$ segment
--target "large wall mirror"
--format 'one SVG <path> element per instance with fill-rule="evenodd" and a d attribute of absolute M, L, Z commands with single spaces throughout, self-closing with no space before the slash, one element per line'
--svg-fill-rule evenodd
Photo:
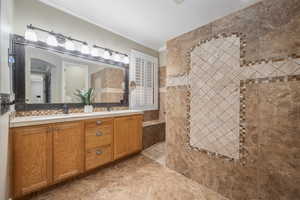
<path fill-rule="evenodd" d="M 14 77 L 14 90 L 16 97 L 16 110 L 45 109 L 50 109 L 54 107 L 59 108 L 65 104 L 72 106 L 80 106 L 81 102 L 80 98 L 76 94 L 78 90 L 86 90 L 90 88 L 94 89 L 93 101 L 95 106 L 128 106 L 128 66 L 118 62 L 108 61 L 90 56 L 85 56 L 79 53 L 63 50 L 58 47 L 48 47 L 44 42 L 27 42 L 23 37 L 14 35 L 12 38 L 12 46 L 15 54 Z"/>

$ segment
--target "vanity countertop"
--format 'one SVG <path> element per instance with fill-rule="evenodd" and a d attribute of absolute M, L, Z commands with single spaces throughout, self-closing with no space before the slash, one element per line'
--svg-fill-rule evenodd
<path fill-rule="evenodd" d="M 118 111 L 114 111 L 86 113 L 81 113 L 61 114 L 53 115 L 37 116 L 21 117 L 17 117 L 13 118 L 10 122 L 10 128 L 26 126 L 39 125 L 52 123 L 56 123 L 70 121 L 74 121 L 90 119 L 98 118 L 115 117 L 132 115 L 137 114 L 143 114 L 143 111 L 139 110 L 122 110 Z"/>

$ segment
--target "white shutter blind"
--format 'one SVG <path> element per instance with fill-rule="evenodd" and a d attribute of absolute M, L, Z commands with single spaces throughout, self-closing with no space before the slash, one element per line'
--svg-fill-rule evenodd
<path fill-rule="evenodd" d="M 158 59 L 154 57 L 133 50 L 131 54 L 130 77 L 130 82 L 132 83 L 134 82 L 135 87 L 131 88 L 130 93 L 130 107 L 133 109 L 141 109 L 145 110 L 158 109 L 158 89 L 157 91 L 158 83 L 158 73 L 157 69 L 158 65 Z"/>

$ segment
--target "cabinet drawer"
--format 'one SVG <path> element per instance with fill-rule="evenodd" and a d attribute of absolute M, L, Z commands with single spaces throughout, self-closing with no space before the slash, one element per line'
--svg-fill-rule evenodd
<path fill-rule="evenodd" d="M 106 118 L 102 119 L 94 119 L 86 121 L 85 124 L 86 129 L 100 127 L 109 125 L 113 126 L 113 119 L 111 118 Z"/>
<path fill-rule="evenodd" d="M 94 148 L 100 146 L 108 145 L 112 144 L 113 136 L 113 126 L 111 125 L 103 125 L 100 127 L 90 128 L 86 129 L 86 149 L 89 149 Z"/>
<path fill-rule="evenodd" d="M 112 147 L 111 145 L 107 145 L 107 146 L 98 147 L 90 149 L 86 151 L 86 170 L 89 170 L 100 166 L 111 161 L 112 161 Z"/>

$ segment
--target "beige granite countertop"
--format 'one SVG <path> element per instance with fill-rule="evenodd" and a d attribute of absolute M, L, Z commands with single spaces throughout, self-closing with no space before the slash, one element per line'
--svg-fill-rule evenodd
<path fill-rule="evenodd" d="M 61 114 L 53 115 L 38 116 L 20 117 L 16 117 L 11 119 L 10 123 L 10 127 L 19 127 L 26 126 L 39 125 L 52 123 L 56 123 L 70 121 L 86 120 L 87 119 L 101 118 L 112 117 L 125 116 L 137 114 L 143 114 L 143 111 L 139 110 L 121 110 L 119 111 L 106 111 L 102 112 L 84 113 Z"/>

